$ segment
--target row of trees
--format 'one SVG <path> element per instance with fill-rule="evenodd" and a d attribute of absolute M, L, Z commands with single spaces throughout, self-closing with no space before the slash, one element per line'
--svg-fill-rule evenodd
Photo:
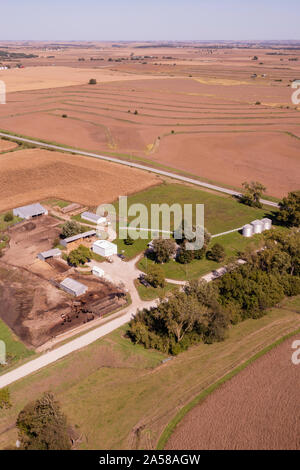
<path fill-rule="evenodd" d="M 263 251 L 244 254 L 248 262 L 244 265 L 232 264 L 227 273 L 220 279 L 211 283 L 207 283 L 203 281 L 192 281 L 185 287 L 183 292 L 175 292 L 168 299 L 161 300 L 157 306 L 139 311 L 129 325 L 128 334 L 133 342 L 142 344 L 147 348 L 155 348 L 167 353 L 176 354 L 194 344 L 202 341 L 207 342 L 220 341 L 225 338 L 227 329 L 230 323 L 234 324 L 247 318 L 258 318 L 265 314 L 267 309 L 277 304 L 285 297 L 300 294 L 300 233 L 296 230 L 292 230 L 287 233 L 280 233 L 273 231 L 267 234 L 266 247 Z"/>

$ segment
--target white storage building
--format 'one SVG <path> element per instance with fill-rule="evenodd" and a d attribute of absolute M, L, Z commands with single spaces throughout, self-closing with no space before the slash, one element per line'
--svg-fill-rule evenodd
<path fill-rule="evenodd" d="M 66 292 L 77 297 L 84 294 L 88 289 L 88 287 L 81 283 L 71 278 L 65 278 L 60 284 L 60 288 L 64 290 Z"/>
<path fill-rule="evenodd" d="M 100 216 L 91 212 L 84 212 L 81 214 L 81 218 L 84 220 L 97 224 L 102 224 L 106 223 L 106 218 L 102 216 Z"/>
<path fill-rule="evenodd" d="M 104 270 L 97 266 L 93 266 L 92 270 L 92 274 L 96 276 L 101 278 L 104 277 L 105 273 Z"/>
<path fill-rule="evenodd" d="M 262 221 L 260 220 L 254 220 L 251 224 L 253 228 L 253 232 L 254 234 L 261 233 L 264 229 L 264 225 Z"/>
<path fill-rule="evenodd" d="M 263 230 L 270 230 L 272 226 L 272 220 L 268 218 L 263 218 L 262 220 L 263 226 Z"/>
<path fill-rule="evenodd" d="M 37 203 L 29 205 L 20 207 L 13 209 L 13 215 L 19 217 L 23 219 L 29 220 L 29 219 L 43 215 L 47 215 L 48 214 L 48 210 L 43 207 L 40 203 Z"/>
<path fill-rule="evenodd" d="M 117 245 L 106 240 L 97 240 L 97 241 L 93 243 L 92 248 L 93 252 L 100 255 L 104 257 L 109 257 L 113 255 L 117 254 Z"/>

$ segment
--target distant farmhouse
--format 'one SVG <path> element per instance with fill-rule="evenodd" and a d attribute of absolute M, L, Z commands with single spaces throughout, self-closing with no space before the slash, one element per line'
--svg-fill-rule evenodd
<path fill-rule="evenodd" d="M 23 219 L 29 220 L 33 218 L 48 214 L 48 210 L 43 207 L 40 203 L 37 203 L 29 205 L 20 207 L 13 209 L 13 215 L 19 217 Z"/>

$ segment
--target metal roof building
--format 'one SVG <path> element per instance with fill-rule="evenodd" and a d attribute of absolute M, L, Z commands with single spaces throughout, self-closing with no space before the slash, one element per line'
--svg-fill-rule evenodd
<path fill-rule="evenodd" d="M 117 254 L 117 245 L 108 241 L 109 240 L 97 240 L 97 241 L 93 243 L 92 249 L 95 253 L 100 255 L 104 257 L 109 257 L 113 255 Z"/>
<path fill-rule="evenodd" d="M 77 297 L 84 294 L 88 289 L 88 287 L 81 283 L 71 278 L 65 278 L 60 284 L 60 288 L 64 290 L 66 292 Z"/>
<path fill-rule="evenodd" d="M 96 231 L 94 230 L 89 230 L 91 231 L 84 232 L 61 240 L 61 244 L 66 247 L 69 243 L 85 238 L 91 237 L 96 235 Z"/>
<path fill-rule="evenodd" d="M 48 251 L 42 252 L 37 255 L 37 257 L 43 261 L 50 258 L 57 257 L 61 256 L 61 251 L 57 248 L 49 250 Z"/>
<path fill-rule="evenodd" d="M 48 214 L 48 210 L 43 207 L 40 203 L 37 203 L 29 205 L 20 207 L 13 209 L 13 215 L 19 217 L 23 219 L 29 220 L 29 219 L 43 215 L 47 215 Z"/>
<path fill-rule="evenodd" d="M 100 216 L 94 213 L 86 211 L 81 214 L 81 218 L 88 221 L 98 224 L 102 224 L 106 222 L 106 218 L 102 216 Z"/>

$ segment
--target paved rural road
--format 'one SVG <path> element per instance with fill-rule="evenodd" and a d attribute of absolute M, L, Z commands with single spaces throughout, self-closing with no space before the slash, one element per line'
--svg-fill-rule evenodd
<path fill-rule="evenodd" d="M 127 166 L 147 171 L 179 180 L 193 184 L 199 186 L 224 193 L 234 196 L 240 196 L 241 194 L 239 192 L 204 182 L 195 179 L 182 176 L 175 173 L 165 171 L 143 165 L 136 163 L 126 161 L 111 157 L 83 151 L 76 150 L 72 149 L 45 143 L 35 140 L 14 136 L 4 133 L 0 132 L 0 137 L 4 137 L 12 139 L 16 141 L 37 145 L 42 147 L 75 154 L 86 156 L 121 164 Z M 277 208 L 278 204 L 274 202 L 263 199 L 261 199 L 261 203 Z"/>

